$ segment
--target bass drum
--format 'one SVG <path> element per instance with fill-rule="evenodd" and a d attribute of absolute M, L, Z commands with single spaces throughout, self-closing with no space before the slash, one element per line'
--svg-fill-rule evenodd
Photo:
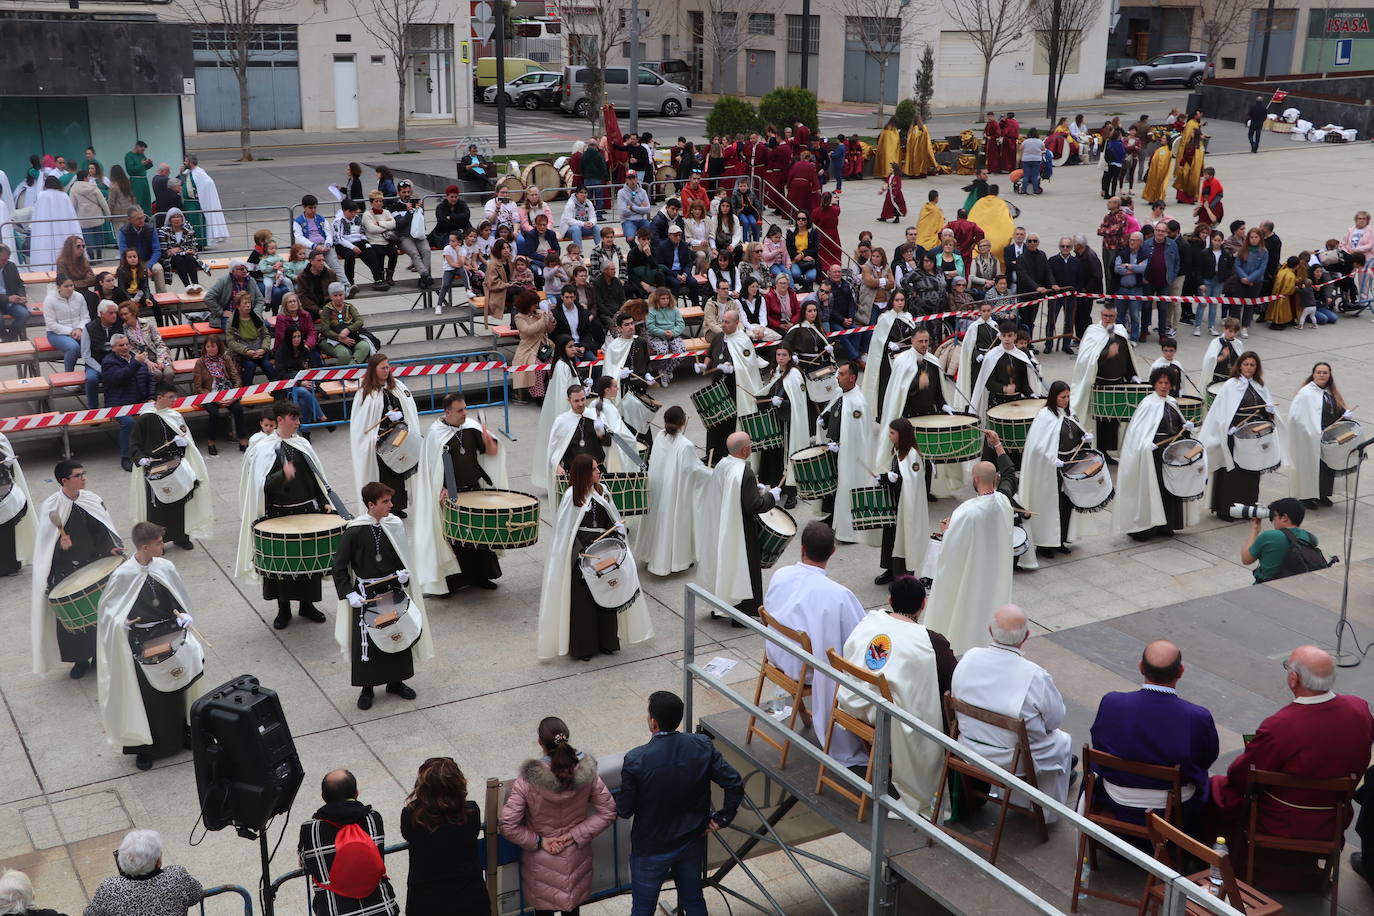
<path fill-rule="evenodd" d="M 525 187 L 525 183 L 519 175 L 513 173 L 509 173 L 500 178 L 496 183 L 496 187 L 503 187 L 509 190 L 512 201 L 517 201 L 522 194 Z"/>
<path fill-rule="evenodd" d="M 585 548 L 579 560 L 579 569 L 595 602 L 602 608 L 611 612 L 619 612 L 627 609 L 638 597 L 640 593 L 638 574 L 625 539 L 613 535 L 604 537 Z"/>
<path fill-rule="evenodd" d="M 653 187 L 650 191 L 650 196 L 657 201 L 673 196 L 676 192 L 676 182 L 677 174 L 675 169 L 670 165 L 660 165 L 655 169 Z"/>
<path fill-rule="evenodd" d="M 563 195 L 560 189 L 561 179 L 559 171 L 552 163 L 545 160 L 536 160 L 528 165 L 522 170 L 521 177 L 526 188 L 535 187 L 541 189 L 541 199 L 545 202 L 561 199 Z"/>
<path fill-rule="evenodd" d="M 0 464 L 0 525 L 6 524 L 18 517 L 25 508 L 27 504 L 24 494 L 17 485 L 7 468 Z"/>

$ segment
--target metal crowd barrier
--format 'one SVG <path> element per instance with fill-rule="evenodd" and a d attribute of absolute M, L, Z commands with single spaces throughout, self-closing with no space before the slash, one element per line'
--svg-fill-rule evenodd
<path fill-rule="evenodd" d="M 237 894 L 242 899 L 244 916 L 252 916 L 253 911 L 251 893 L 240 885 L 221 885 L 205 889 L 201 900 L 199 904 L 200 916 L 205 916 L 206 906 L 206 899 L 216 896 L 228 894 Z"/>
<path fill-rule="evenodd" d="M 1127 862 L 1155 876 L 1163 885 L 1162 916 L 1182 916 L 1190 904 L 1211 913 L 1242 916 L 1237 910 L 1180 874 L 974 751 L 904 709 L 874 693 L 866 685 L 831 667 L 825 659 L 807 651 L 696 585 L 685 586 L 685 610 L 683 616 L 683 699 L 686 711 L 681 728 L 685 732 L 693 728 L 694 692 L 698 681 L 791 741 L 791 747 L 826 767 L 828 775 L 843 780 L 849 788 L 866 796 L 871 804 L 867 914 L 875 916 L 884 910 L 884 836 L 892 815 L 1017 898 L 1044 914 L 1058 914 L 1062 911 L 927 818 L 921 816 L 905 802 L 889 795 L 891 739 L 894 720 L 912 729 L 1019 792 Z M 874 706 L 875 741 L 871 753 L 873 780 L 871 784 L 851 772 L 846 766 L 706 670 L 696 659 L 696 630 L 699 605 L 749 629 L 776 648 L 808 664 L 817 676 L 828 677 Z"/>

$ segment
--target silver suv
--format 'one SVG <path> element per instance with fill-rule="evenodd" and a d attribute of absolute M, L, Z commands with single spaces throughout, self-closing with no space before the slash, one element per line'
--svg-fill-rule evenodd
<path fill-rule="evenodd" d="M 1117 82 L 1132 89 L 1139 90 L 1156 83 L 1178 82 L 1194 89 L 1205 78 L 1207 67 L 1207 55 L 1196 52 L 1181 52 L 1161 55 L 1146 63 L 1137 63 L 1122 67 L 1116 71 L 1115 77 Z"/>
<path fill-rule="evenodd" d="M 638 106 L 641 113 L 659 113 L 674 118 L 692 107 L 691 93 L 682 86 L 664 79 L 652 70 L 641 67 L 638 73 Z M 587 118 L 592 104 L 587 92 L 591 74 L 591 69 L 584 66 L 565 67 L 561 87 L 560 106 L 565 113 Z M 628 111 L 630 102 L 629 91 L 629 67 L 611 65 L 604 70 L 606 95 L 618 111 Z"/>

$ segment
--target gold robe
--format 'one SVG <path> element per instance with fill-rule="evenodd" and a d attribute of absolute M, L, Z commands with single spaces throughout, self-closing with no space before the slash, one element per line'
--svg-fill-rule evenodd
<path fill-rule="evenodd" d="M 1175 171 L 1173 185 L 1177 192 L 1178 201 L 1184 203 L 1196 203 L 1200 194 L 1202 169 L 1204 168 L 1205 153 L 1200 142 L 1190 154 L 1186 147 L 1182 147 Z"/>
<path fill-rule="evenodd" d="M 946 223 L 944 215 L 938 204 L 934 202 L 928 201 L 922 206 L 917 223 L 917 243 L 929 252 L 939 247 L 939 235 Z"/>
<path fill-rule="evenodd" d="M 1001 263 L 1004 248 L 1011 240 L 1015 226 L 1006 202 L 999 196 L 988 195 L 979 199 L 974 205 L 967 218 L 978 225 L 983 231 L 992 248 L 992 252 Z"/>
<path fill-rule="evenodd" d="M 922 125 L 913 124 L 908 132 L 904 160 L 903 173 L 909 177 L 917 178 L 940 173 L 928 129 Z"/>
<path fill-rule="evenodd" d="M 1172 156 L 1171 150 L 1167 144 L 1161 144 L 1152 156 L 1148 167 L 1147 178 L 1144 188 L 1142 198 L 1147 203 L 1163 200 L 1165 195 L 1169 179 Z"/>
<path fill-rule="evenodd" d="M 884 128 L 880 133 L 877 139 L 873 176 L 884 181 L 890 173 L 891 164 L 900 160 L 900 137 L 896 128 Z"/>

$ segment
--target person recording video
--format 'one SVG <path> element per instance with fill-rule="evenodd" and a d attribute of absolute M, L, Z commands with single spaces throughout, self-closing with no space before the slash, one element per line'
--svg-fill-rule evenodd
<path fill-rule="evenodd" d="M 1239 515 L 1242 508 L 1248 508 L 1252 514 L 1250 538 L 1240 553 L 1241 563 L 1247 566 L 1259 563 L 1253 574 L 1255 583 L 1262 583 L 1307 571 L 1307 565 L 1295 565 L 1288 562 L 1296 539 L 1316 548 L 1317 536 L 1300 528 L 1305 516 L 1305 508 L 1300 500 L 1286 496 L 1267 505 L 1267 513 L 1273 525 L 1273 530 L 1262 531 L 1264 510 L 1253 507 L 1233 506 L 1232 515 Z"/>

